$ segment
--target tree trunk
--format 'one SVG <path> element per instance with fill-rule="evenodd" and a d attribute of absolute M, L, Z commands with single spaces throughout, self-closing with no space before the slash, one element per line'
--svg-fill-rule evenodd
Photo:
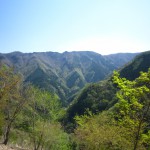
<path fill-rule="evenodd" d="M 146 112 L 144 112 L 142 117 L 139 123 L 139 124 L 136 136 L 134 145 L 134 149 L 132 150 L 136 150 L 137 148 L 140 136 L 140 132 L 142 127 L 142 124 L 144 120 L 144 117 L 148 114 L 150 106 L 150 104 L 149 102 L 146 110 Z"/>
<path fill-rule="evenodd" d="M 138 145 L 140 133 L 141 129 L 142 123 L 143 120 L 142 119 L 139 123 L 138 130 L 135 138 L 134 149 L 132 150 L 136 150 Z"/>
<path fill-rule="evenodd" d="M 11 123 L 7 125 L 9 126 L 6 127 L 6 130 L 4 134 L 4 139 L 3 144 L 7 145 L 9 138 L 10 131 L 11 125 Z"/>

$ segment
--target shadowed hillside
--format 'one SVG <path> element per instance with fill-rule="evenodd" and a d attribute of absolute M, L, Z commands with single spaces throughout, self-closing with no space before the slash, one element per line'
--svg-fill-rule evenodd
<path fill-rule="evenodd" d="M 101 82 L 90 84 L 83 89 L 80 94 L 77 95 L 68 109 L 67 123 L 69 121 L 73 122 L 73 118 L 77 115 L 83 115 L 86 111 L 87 109 L 95 113 L 105 110 L 109 109 L 111 107 L 117 102 L 116 95 L 117 89 L 116 85 L 113 84 L 112 79 L 112 75 L 109 79 L 101 81 Z M 148 71 L 148 68 L 150 68 L 150 51 L 148 51 L 138 55 L 133 61 L 125 66 L 120 70 L 120 74 L 121 76 L 126 78 L 132 80 L 138 77 L 139 77 L 141 71 L 146 72 Z"/>
<path fill-rule="evenodd" d="M 7 54 L 0 54 L 0 62 L 15 67 L 17 71 L 23 74 L 25 82 L 30 82 L 37 86 L 58 94 L 62 100 L 64 104 L 72 100 L 73 96 L 82 88 L 88 83 L 97 82 L 104 79 L 108 75 L 115 69 L 116 69 L 132 59 L 136 54 L 119 54 L 113 55 L 103 56 L 94 52 L 86 51 L 84 52 L 66 52 L 62 53 L 52 52 L 30 53 L 15 52 Z M 117 64 L 117 60 L 119 60 L 118 62 Z"/>
<path fill-rule="evenodd" d="M 146 72 L 147 72 L 149 67 L 150 67 L 150 51 L 146 51 L 148 52 L 144 52 L 140 54 L 137 56 L 136 57 L 133 61 L 128 64 L 123 68 L 120 71 L 121 78 L 122 77 L 124 77 L 130 80 L 133 80 L 139 76 L 141 71 Z"/>

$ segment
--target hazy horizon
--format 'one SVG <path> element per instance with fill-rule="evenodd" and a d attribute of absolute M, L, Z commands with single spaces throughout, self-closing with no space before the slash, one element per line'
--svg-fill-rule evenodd
<path fill-rule="evenodd" d="M 25 53 L 40 52 L 53 51 L 51 52 L 77 51 L 93 51 L 102 54 L 102 55 L 118 53 L 124 53 L 128 52 L 131 53 L 147 51 L 150 49 L 150 32 L 149 28 L 150 24 L 150 10 L 149 8 L 150 4 L 149 0 L 131 0 L 116 0 L 112 1 L 108 0 L 94 0 L 96 1 L 84 0 L 80 1 L 78 0 L 74 1 L 68 0 L 58 0 L 54 1 L 48 0 L 40 1 L 42 0 L 0 0 L 0 18 L 1 22 L 0 27 L 0 53 L 7 53 L 15 51 L 19 51 Z"/>
<path fill-rule="evenodd" d="M 120 54 L 131 53 L 129 54 L 136 53 L 140 53 L 149 51 L 150 50 L 138 52 L 119 52 L 104 54 L 102 54 L 99 52 L 92 51 L 88 50 L 90 51 L 86 50 L 88 51 L 85 50 L 83 51 L 65 51 L 61 52 L 55 51 L 40 51 L 42 52 L 39 51 L 35 52 L 37 51 L 29 52 L 16 51 L 8 52 L 1 52 L 3 53 L 0 52 L 2 54 L 16 53 L 18 52 L 19 53 L 25 53 L 23 54 L 28 53 L 28 54 L 32 53 L 30 54 L 35 53 L 48 53 L 49 52 L 56 53 L 54 52 L 62 54 L 63 53 L 68 52 L 72 53 L 70 52 L 93 52 L 103 55 L 109 55 L 113 54 L 111 55 L 116 54 Z"/>

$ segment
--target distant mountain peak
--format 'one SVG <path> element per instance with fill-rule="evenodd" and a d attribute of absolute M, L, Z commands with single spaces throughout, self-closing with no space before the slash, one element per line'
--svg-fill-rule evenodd
<path fill-rule="evenodd" d="M 6 54 L 0 54 L 0 61 L 16 68 L 16 70 L 23 74 L 25 81 L 28 81 L 40 87 L 53 92 L 56 92 L 63 101 L 67 101 L 82 88 L 88 83 L 95 82 L 102 80 L 115 69 L 128 62 L 133 59 L 136 54 L 123 54 L 118 56 L 118 54 L 114 55 L 103 56 L 100 54 L 90 51 L 77 51 L 67 52 L 67 51 L 62 53 L 54 52 L 40 52 L 28 53 L 14 52 Z"/>

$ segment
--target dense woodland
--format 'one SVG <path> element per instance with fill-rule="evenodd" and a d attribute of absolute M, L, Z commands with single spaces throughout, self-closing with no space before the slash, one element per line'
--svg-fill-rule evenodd
<path fill-rule="evenodd" d="M 79 52 L 66 52 L 62 53 L 52 52 L 27 53 L 16 52 L 5 54 L 0 54 L 0 64 L 6 64 L 9 66 L 14 67 L 16 71 L 22 74 L 25 82 L 29 82 L 36 86 L 36 87 L 43 88 L 53 93 L 57 94 L 60 98 L 64 106 L 67 106 L 74 98 L 77 93 L 88 83 L 97 82 L 104 79 L 107 75 L 112 73 L 113 70 L 123 65 L 133 59 L 137 54 L 135 53 L 126 53 L 110 55 L 103 56 L 97 53 L 89 51 L 83 51 Z"/>
<path fill-rule="evenodd" d="M 61 99 L 61 97 L 58 93 L 46 88 L 40 87 L 33 83 L 25 80 L 24 75 L 7 63 L 4 63 L 4 59 L 0 66 L 0 129 L 1 143 L 11 145 L 19 145 L 20 147 L 37 150 L 115 150 L 146 150 L 150 148 L 150 71 L 149 66 L 150 52 L 146 52 L 137 56 L 134 60 L 123 67 L 119 70 L 110 75 L 104 80 L 97 82 L 84 85 L 82 90 L 78 90 L 78 92 L 72 96 L 72 101 L 66 106 Z"/>

